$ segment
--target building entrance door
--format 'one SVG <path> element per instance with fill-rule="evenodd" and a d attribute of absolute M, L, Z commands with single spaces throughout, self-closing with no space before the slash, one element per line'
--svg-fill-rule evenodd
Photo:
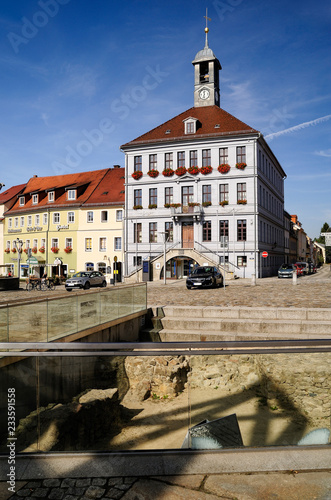
<path fill-rule="evenodd" d="M 194 229 L 193 222 L 183 222 L 182 225 L 182 248 L 194 248 Z"/>

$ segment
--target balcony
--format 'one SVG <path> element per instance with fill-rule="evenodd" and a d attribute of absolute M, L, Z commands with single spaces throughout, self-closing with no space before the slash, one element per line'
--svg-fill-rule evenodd
<path fill-rule="evenodd" d="M 193 219 L 193 220 L 200 221 L 202 213 L 203 213 L 203 209 L 200 205 L 190 206 L 184 205 L 182 205 L 178 207 L 170 207 L 171 211 L 171 215 L 175 221 L 177 221 L 182 217 L 189 217 Z"/>

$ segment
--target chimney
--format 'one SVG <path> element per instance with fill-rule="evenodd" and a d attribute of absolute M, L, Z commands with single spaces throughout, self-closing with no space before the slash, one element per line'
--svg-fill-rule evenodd
<path fill-rule="evenodd" d="M 116 169 L 121 168 L 121 166 L 119 165 L 113 165 L 113 168 Z"/>

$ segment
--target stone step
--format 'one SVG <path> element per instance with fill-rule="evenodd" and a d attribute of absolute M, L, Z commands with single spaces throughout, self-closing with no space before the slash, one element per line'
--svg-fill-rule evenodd
<path fill-rule="evenodd" d="M 228 341 L 271 340 L 318 340 L 326 337 L 325 335 L 317 334 L 310 334 L 288 333 L 284 334 L 272 332 L 258 333 L 249 333 L 225 331 L 219 332 L 208 332 L 205 330 L 195 330 L 191 331 L 185 330 L 175 330 L 163 329 L 159 334 L 161 342 L 197 342 Z"/>
<path fill-rule="evenodd" d="M 176 331 L 183 330 L 189 331 L 199 330 L 211 333 L 216 331 L 221 332 L 227 331 L 230 332 L 252 333 L 250 334 L 270 332 L 288 335 L 296 333 L 305 335 L 310 334 L 323 335 L 327 335 L 331 336 L 331 322 L 325 321 L 315 322 L 317 321 L 297 320 L 276 320 L 264 319 L 260 320 L 254 319 L 225 319 L 208 317 L 210 318 L 192 317 L 186 318 L 182 316 L 174 317 L 168 317 L 167 315 L 161 320 L 164 329 Z"/>
<path fill-rule="evenodd" d="M 205 307 L 197 305 L 198 306 L 165 306 L 163 310 L 166 317 L 175 316 L 190 318 L 190 317 L 211 318 L 251 319 L 288 320 L 317 321 L 331 321 L 331 308 L 283 308 L 261 307 L 227 307 L 211 306 Z"/>

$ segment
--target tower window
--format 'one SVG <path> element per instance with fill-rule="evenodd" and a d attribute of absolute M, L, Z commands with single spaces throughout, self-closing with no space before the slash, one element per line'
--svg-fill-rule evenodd
<path fill-rule="evenodd" d="M 202 62 L 200 65 L 200 83 L 207 82 L 209 82 L 209 65 L 207 61 L 206 62 Z"/>

